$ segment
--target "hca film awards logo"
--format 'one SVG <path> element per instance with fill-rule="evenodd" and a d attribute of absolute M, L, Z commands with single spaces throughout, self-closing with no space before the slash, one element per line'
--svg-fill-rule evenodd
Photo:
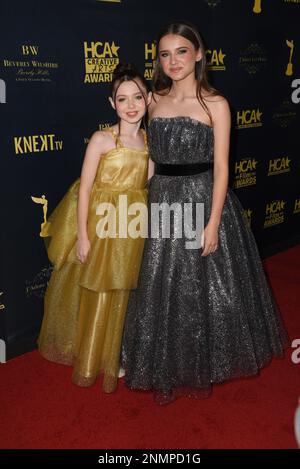
<path fill-rule="evenodd" d="M 257 181 L 256 169 L 257 167 L 257 160 L 254 158 L 247 157 L 249 158 L 244 158 L 239 161 L 235 162 L 235 175 L 234 184 L 233 184 L 236 189 L 255 185 Z"/>
<path fill-rule="evenodd" d="M 265 209 L 265 215 L 264 228 L 266 228 L 283 223 L 285 219 L 284 214 L 286 202 L 282 199 L 277 199 L 279 200 L 273 200 L 267 203 Z"/>
<path fill-rule="evenodd" d="M 84 83 L 95 83 L 112 82 L 112 74 L 119 61 L 118 53 L 120 46 L 117 46 L 114 41 L 110 42 L 106 41 L 107 42 L 90 42 L 84 41 L 84 49 L 85 71 Z"/>

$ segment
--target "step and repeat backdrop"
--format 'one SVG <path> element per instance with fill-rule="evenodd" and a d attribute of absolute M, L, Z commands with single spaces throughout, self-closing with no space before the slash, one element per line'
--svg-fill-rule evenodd
<path fill-rule="evenodd" d="M 172 20 L 189 20 L 198 27 L 206 45 L 210 80 L 230 102 L 232 113 L 232 128 L 230 162 L 230 185 L 240 199 L 258 244 L 262 257 L 282 250 L 300 241 L 300 166 L 299 143 L 300 119 L 300 0 L 142 0 L 82 0 L 66 1 L 2 0 L 0 8 L 0 123 L 1 215 L 0 290 L 0 363 L 34 348 L 43 313 L 43 298 L 52 267 L 47 258 L 44 242 L 40 236 L 41 226 L 74 180 L 79 176 L 86 146 L 92 133 L 114 122 L 114 113 L 108 102 L 109 88 L 113 70 L 120 60 L 133 61 L 151 83 L 156 54 L 156 36 L 163 25 Z"/>

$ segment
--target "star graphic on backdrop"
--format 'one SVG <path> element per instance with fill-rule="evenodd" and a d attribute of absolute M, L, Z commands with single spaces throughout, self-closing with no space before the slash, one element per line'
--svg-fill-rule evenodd
<path fill-rule="evenodd" d="M 262 114 L 263 113 L 258 110 L 260 109 L 257 109 L 256 114 L 256 115 L 258 121 L 262 120 L 260 119 Z"/>
<path fill-rule="evenodd" d="M 220 63 L 224 64 L 222 63 L 224 63 L 224 59 L 226 56 L 226 54 L 223 54 L 222 51 L 221 49 L 218 55 Z"/>
<path fill-rule="evenodd" d="M 115 45 L 114 41 L 113 40 L 111 48 L 112 52 L 115 56 L 117 56 L 117 52 L 120 47 Z"/>
<path fill-rule="evenodd" d="M 291 161 L 292 160 L 287 157 L 286 158 L 286 165 L 289 166 L 289 164 Z"/>

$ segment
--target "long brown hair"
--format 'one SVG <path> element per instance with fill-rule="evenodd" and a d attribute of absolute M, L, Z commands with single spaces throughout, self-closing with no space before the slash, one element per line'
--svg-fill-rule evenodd
<path fill-rule="evenodd" d="M 202 97 L 202 90 L 206 91 L 211 95 L 215 95 L 222 96 L 220 92 L 209 83 L 207 76 L 207 63 L 204 43 L 196 27 L 191 23 L 183 21 L 170 23 L 162 29 L 157 39 L 157 47 L 161 39 L 168 34 L 172 34 L 179 35 L 190 41 L 194 46 L 197 51 L 200 49 L 203 57 L 195 65 L 195 77 L 197 82 L 196 95 L 199 102 L 209 117 L 212 124 L 212 118 L 211 113 L 204 101 Z M 153 75 L 153 80 L 152 84 L 153 88 L 153 92 L 159 95 L 164 96 L 170 92 L 172 84 L 172 79 L 166 75 L 163 71 L 159 55 L 159 51 L 157 51 L 157 56 L 156 63 Z"/>

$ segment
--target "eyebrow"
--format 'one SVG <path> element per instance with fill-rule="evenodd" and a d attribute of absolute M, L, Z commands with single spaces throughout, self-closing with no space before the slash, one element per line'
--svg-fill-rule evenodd
<path fill-rule="evenodd" d="M 123 94 L 124 95 L 119 94 L 119 96 L 117 93 L 117 97 L 125 97 L 129 95 L 125 95 Z M 140 91 L 133 94 L 134 95 L 142 94 L 142 92 Z"/>
<path fill-rule="evenodd" d="M 177 47 L 175 50 L 181 49 L 184 48 L 189 48 L 189 46 L 179 46 L 181 47 Z M 159 53 L 164 52 L 169 52 L 169 50 L 160 50 Z"/>

